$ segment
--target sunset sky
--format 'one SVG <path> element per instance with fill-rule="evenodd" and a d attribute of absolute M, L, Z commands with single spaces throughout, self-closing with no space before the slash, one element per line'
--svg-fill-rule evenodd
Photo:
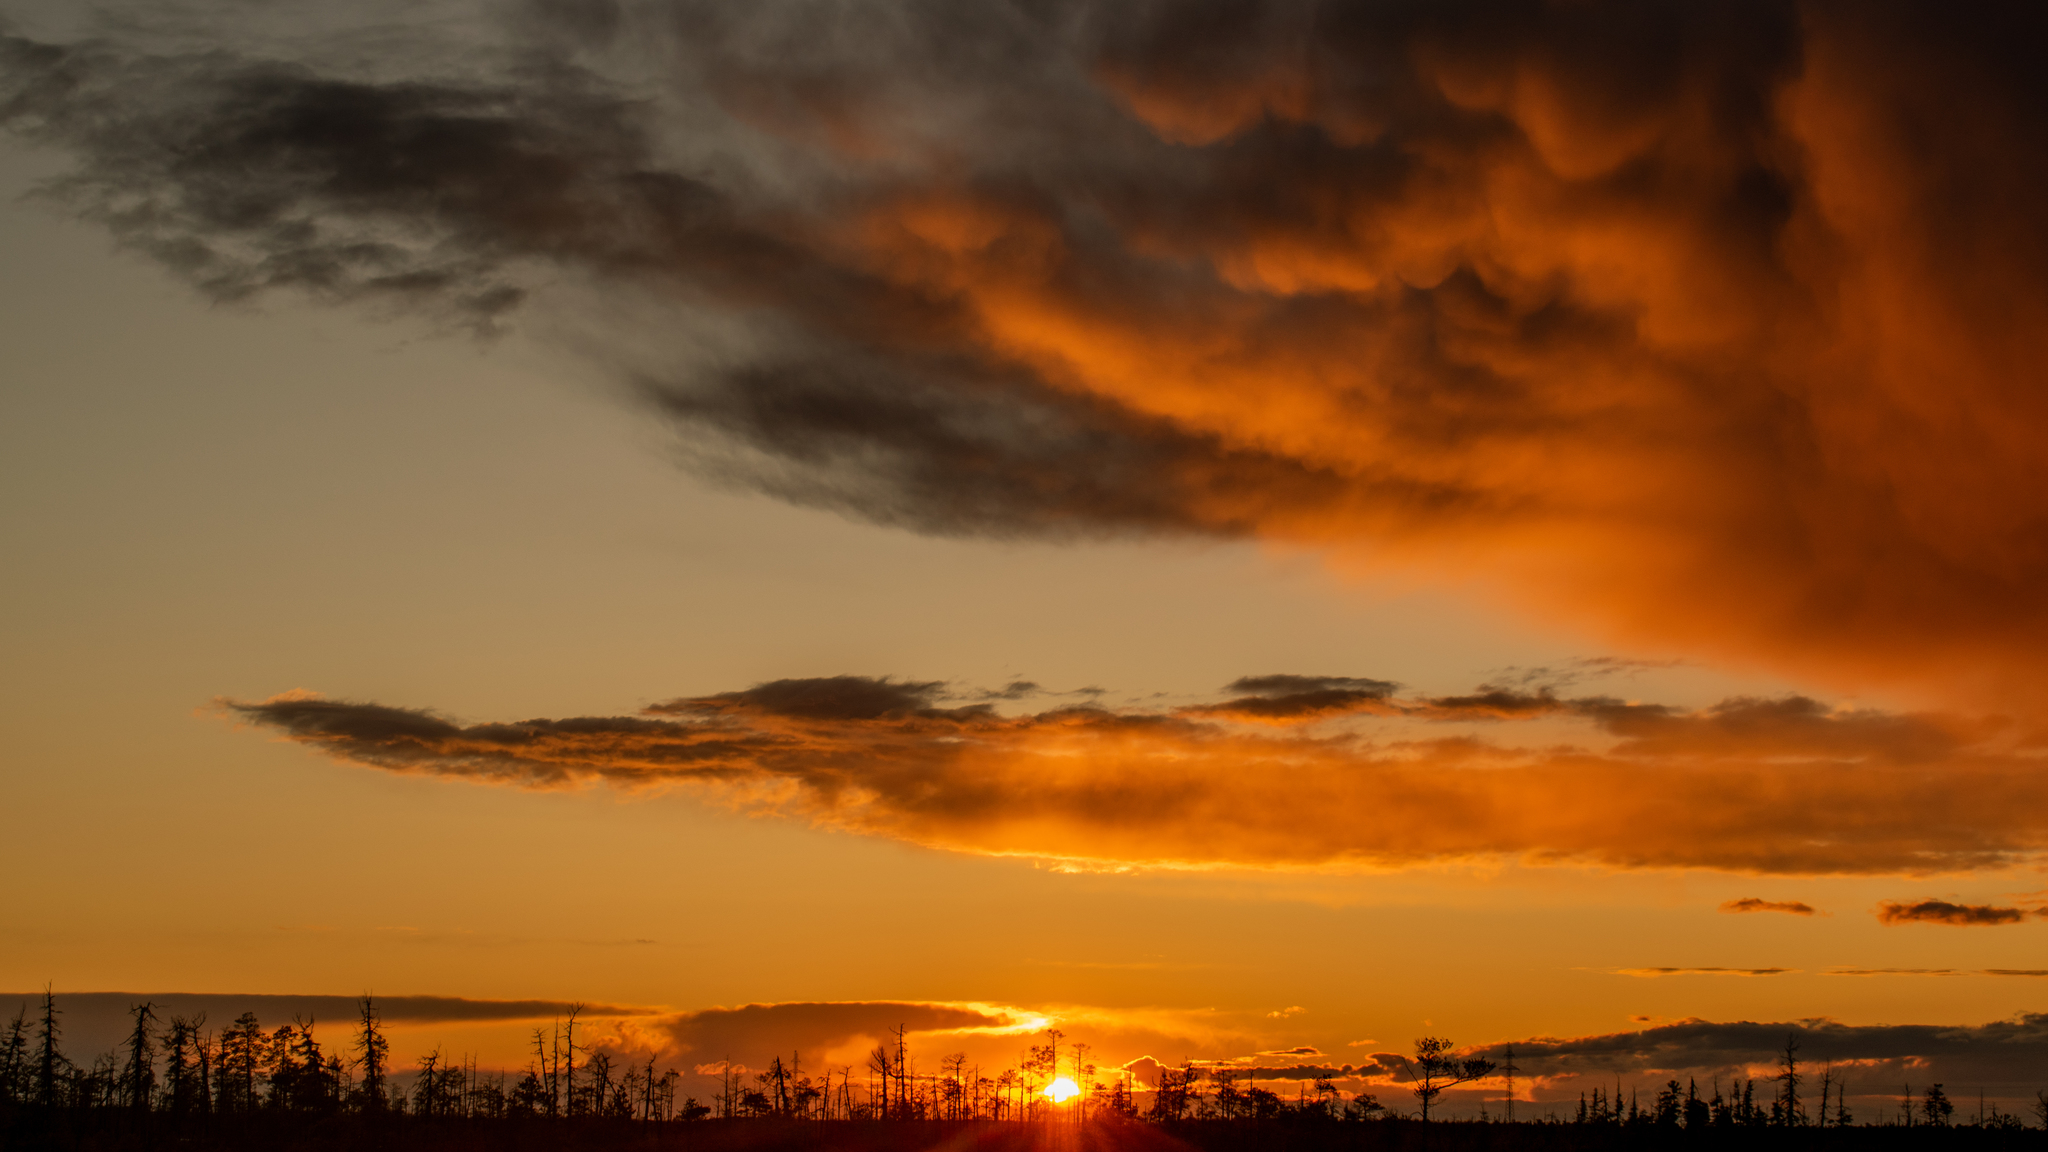
<path fill-rule="evenodd" d="M 605 1044 L 690 1070 L 784 1053 L 844 1066 L 904 1022 L 920 1055 L 1008 1061 L 1052 1023 L 1109 1067 L 1216 1060 L 1403 1097 L 1393 1057 L 1425 1034 L 1521 1059 L 1523 1100 L 1565 1101 L 1590 1084 L 1761 1071 L 1795 1022 L 1877 1118 L 1903 1080 L 2015 1100 L 2048 1083 L 2048 358 L 2048 85 L 2037 66 L 2044 19 L 2022 4 L 952 0 L 0 1 L 0 721 L 5 728 L 0 1008 L 54 986 L 76 1056 L 103 1050 L 141 995 L 192 1013 L 334 1020 L 359 992 L 384 998 L 402 1064 L 435 1047 L 517 1069 L 531 1028 L 582 1002 Z"/>

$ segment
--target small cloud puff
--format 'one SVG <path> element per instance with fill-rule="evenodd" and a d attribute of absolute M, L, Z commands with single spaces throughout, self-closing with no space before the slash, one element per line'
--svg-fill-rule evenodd
<path fill-rule="evenodd" d="M 1719 912 L 1735 914 L 1740 913 L 1775 912 L 1810 917 L 1818 915 L 1818 911 L 1808 904 L 1798 901 L 1770 901 L 1755 897 L 1728 900 L 1719 906 Z"/>

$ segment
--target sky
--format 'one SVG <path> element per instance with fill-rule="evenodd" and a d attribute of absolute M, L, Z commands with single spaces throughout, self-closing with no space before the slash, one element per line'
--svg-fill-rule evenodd
<path fill-rule="evenodd" d="M 530 1029 L 581 1002 L 602 1044 L 692 1069 L 790 1051 L 838 1066 L 905 1022 L 921 1055 L 1010 1061 L 1049 1024 L 1092 1044 L 1106 1068 L 1208 1060 L 1402 1095 L 1396 1059 L 1420 1035 L 1519 1055 L 1525 1101 L 1567 1101 L 1589 1083 L 1766 1070 L 1785 1034 L 1843 1066 L 1874 1117 L 1903 1080 L 2018 1101 L 2048 1080 L 2043 496 L 2046 91 L 2021 50 L 2042 19 L 2018 5 L 1582 3 L 584 2 L 0 4 L 0 664 L 6 810 L 0 1006 L 55 988 L 79 1052 L 104 1050 L 140 996 L 209 1018 L 337 1019 L 361 992 L 383 999 L 402 1063 L 435 1048 L 518 1069 Z"/>

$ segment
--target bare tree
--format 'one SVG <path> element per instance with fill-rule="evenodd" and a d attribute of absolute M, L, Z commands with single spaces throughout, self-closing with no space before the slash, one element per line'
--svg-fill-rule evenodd
<path fill-rule="evenodd" d="M 563 1070 L 563 1100 L 566 1114 L 572 1115 L 576 1114 L 575 1073 L 576 1069 L 575 1058 L 577 1050 L 574 1040 L 575 1020 L 585 1006 L 580 1003 L 570 1005 L 563 1027 L 563 1048 L 565 1059 Z"/>
<path fill-rule="evenodd" d="M 1785 1127 L 1802 1124 L 1805 1118 L 1799 1101 L 1798 1086 L 1803 1078 L 1798 1073 L 1797 1051 L 1799 1047 L 1796 1035 L 1789 1032 L 1780 1059 L 1782 1070 L 1775 1078 L 1781 1085 L 1778 1103 L 1780 1107 L 1779 1120 Z"/>

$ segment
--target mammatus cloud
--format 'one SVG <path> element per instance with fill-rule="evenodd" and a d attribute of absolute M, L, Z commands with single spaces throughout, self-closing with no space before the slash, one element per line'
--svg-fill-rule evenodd
<path fill-rule="evenodd" d="M 2022 922 L 2032 916 L 2044 915 L 2043 911 L 1986 905 L 1964 905 L 1936 899 L 1925 899 L 1909 903 L 1886 901 L 1880 902 L 1876 915 L 1880 922 L 1889 925 L 1908 923 L 1931 923 L 1958 926 L 1995 926 Z"/>
<path fill-rule="evenodd" d="M 985 702 L 945 706 L 938 683 L 848 676 L 771 682 L 738 691 L 666 701 L 631 715 L 463 724 L 427 711 L 290 694 L 257 703 L 222 702 L 228 714 L 341 760 L 389 770 L 545 789 L 601 782 L 622 788 L 692 786 L 745 809 L 959 851 L 1152 865 L 1397 866 L 1476 856 L 1637 867 L 1699 867 L 1758 872 L 1889 872 L 1986 866 L 2030 858 L 2048 844 L 2048 783 L 2030 746 L 2015 745 L 2006 727 L 1935 715 L 1831 710 L 1809 699 L 1733 700 L 1695 711 L 1593 698 L 1558 700 L 1527 712 L 1581 724 L 1584 746 L 1432 735 L 1429 720 L 1453 713 L 1445 699 L 1401 699 L 1377 682 L 1314 677 L 1315 691 L 1366 692 L 1372 712 L 1276 729 L 1268 716 L 1195 707 L 1168 712 L 1076 706 L 1005 716 Z M 1472 710 L 1496 734 L 1511 713 L 1493 700 Z M 1251 685 L 1279 695 L 1301 695 L 1288 677 L 1263 677 Z M 1404 728 L 1384 737 L 1372 728 L 1391 716 Z"/>
<path fill-rule="evenodd" d="M 1975 686 L 2023 697 L 2048 652 L 2048 395 L 2037 386 L 2038 338 L 2048 319 L 2048 100 L 2033 52 L 2048 15 L 2019 3 L 1956 10 L 1904 0 L 1768 0 L 1742 5 L 1464 0 L 1422 5 L 1269 0 L 1037 6 L 917 0 L 823 37 L 808 3 L 602 0 L 517 6 L 518 68 L 428 51 L 362 72 L 337 58 L 152 50 L 147 44 L 0 42 L 0 123 L 78 160 L 51 194 L 221 300 L 290 288 L 333 300 L 388 300 L 490 326 L 540 308 L 690 434 L 700 466 L 784 497 L 934 532 L 1070 536 L 1133 531 L 1264 536 L 1490 581 L 1504 595 L 1638 643 L 1825 675 Z M 1239 712 L 1373 707 L 1371 687 L 1247 690 Z"/>
<path fill-rule="evenodd" d="M 1719 911 L 1723 913 L 1775 912 L 1810 917 L 1820 914 L 1812 906 L 1800 901 L 1768 901 L 1754 896 L 1726 901 L 1720 906 Z"/>

